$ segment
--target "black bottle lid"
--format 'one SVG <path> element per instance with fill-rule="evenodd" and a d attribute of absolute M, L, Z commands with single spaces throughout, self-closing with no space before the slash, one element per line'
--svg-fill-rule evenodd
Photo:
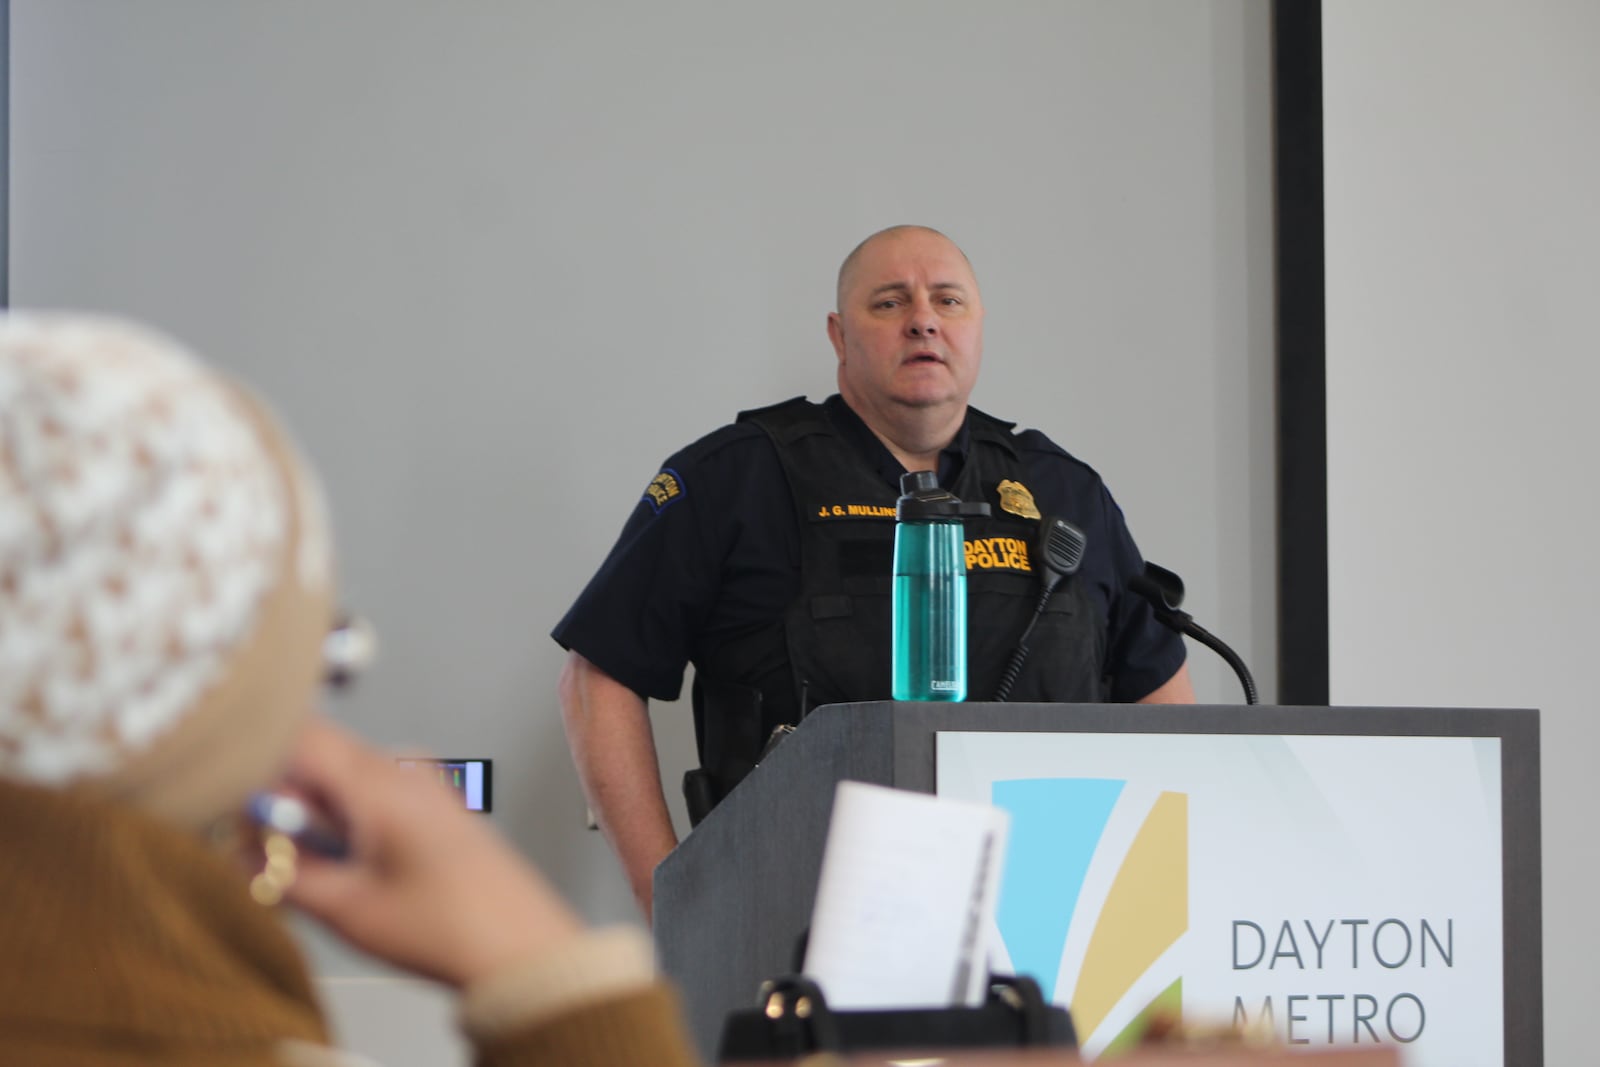
<path fill-rule="evenodd" d="M 897 520 L 903 522 L 948 522 L 967 517 L 990 515 L 990 506 L 985 502 L 966 503 L 939 485 L 935 471 L 923 470 L 904 473 L 900 480 L 902 494 L 897 503 Z"/>

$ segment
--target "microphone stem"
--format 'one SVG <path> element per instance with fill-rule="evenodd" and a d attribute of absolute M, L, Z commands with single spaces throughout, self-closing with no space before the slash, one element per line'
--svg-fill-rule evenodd
<path fill-rule="evenodd" d="M 1243 660 L 1226 644 L 1195 621 L 1187 613 L 1179 611 L 1157 611 L 1158 616 L 1166 616 L 1160 620 L 1180 632 L 1192 637 L 1221 656 L 1234 671 L 1244 689 L 1247 705 L 1254 705 L 1259 702 L 1254 680 Z"/>

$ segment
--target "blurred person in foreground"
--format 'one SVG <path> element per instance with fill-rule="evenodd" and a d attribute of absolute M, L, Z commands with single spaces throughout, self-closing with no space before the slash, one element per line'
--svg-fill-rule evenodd
<path fill-rule="evenodd" d="M 460 1021 L 481 1065 L 690 1064 L 672 993 L 654 977 L 648 940 L 633 928 L 589 932 L 535 871 L 441 785 L 414 774 L 313 714 L 331 616 L 330 545 L 315 483 L 263 406 L 162 337 L 112 319 L 15 313 L 0 315 L 0 851 L 8 867 L 0 896 L 0 1061 L 37 1067 L 141 1064 L 305 1067 L 356 1062 L 333 1048 L 306 966 L 278 914 L 255 900 L 280 896 L 361 949 L 461 992 Z M 254 792 L 285 787 L 327 814 L 349 845 L 342 861 L 289 850 L 279 837 L 255 886 L 239 856 L 263 853 L 238 817 Z"/>

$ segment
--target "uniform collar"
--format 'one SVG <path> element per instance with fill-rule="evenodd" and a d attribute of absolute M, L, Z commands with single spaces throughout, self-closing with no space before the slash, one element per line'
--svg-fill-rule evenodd
<path fill-rule="evenodd" d="M 823 401 L 824 412 L 837 431 L 869 464 L 886 482 L 898 490 L 900 476 L 907 471 L 877 436 L 837 393 Z M 955 438 L 940 452 L 938 468 L 939 483 L 946 488 L 952 487 L 963 467 L 969 450 L 971 413 L 970 407 Z"/>

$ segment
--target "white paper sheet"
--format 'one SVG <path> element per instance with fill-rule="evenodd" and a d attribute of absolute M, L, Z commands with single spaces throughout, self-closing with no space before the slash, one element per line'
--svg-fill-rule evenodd
<path fill-rule="evenodd" d="M 981 1004 L 987 987 L 987 956 L 1005 851 L 1009 816 L 999 808 L 853 782 L 838 785 L 821 872 L 804 971 L 818 981 L 830 1006 L 844 1010 Z"/>

